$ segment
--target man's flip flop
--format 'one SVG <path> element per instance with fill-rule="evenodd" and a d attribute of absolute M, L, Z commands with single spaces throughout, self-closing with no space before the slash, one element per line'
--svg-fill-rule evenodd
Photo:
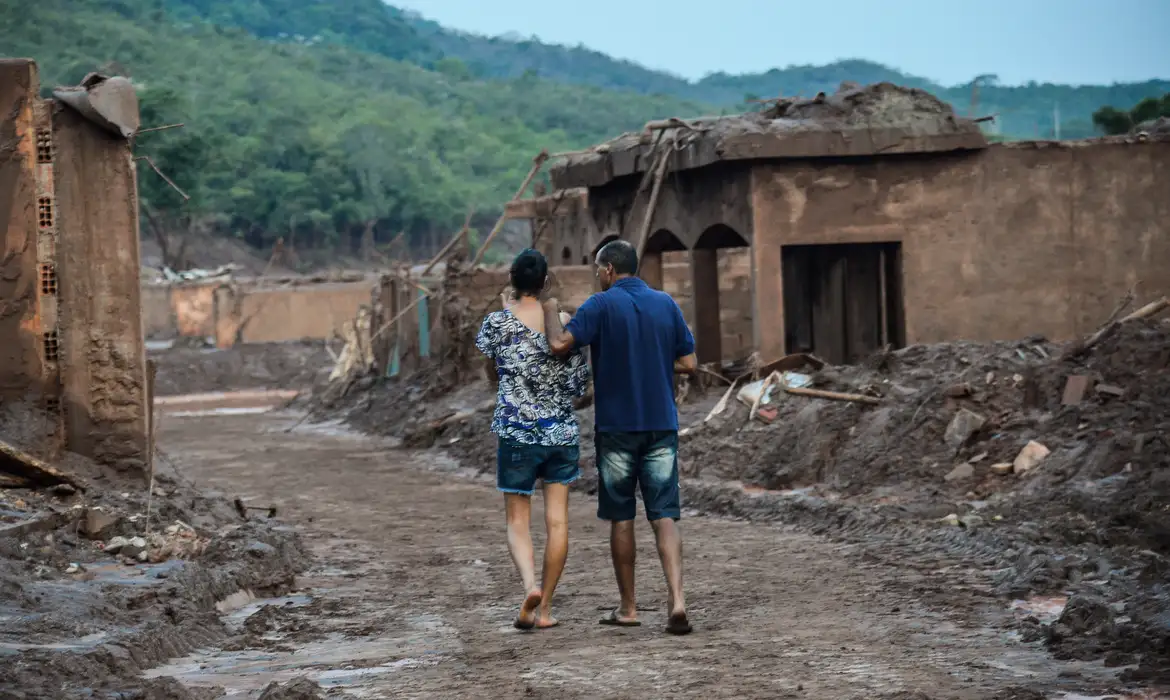
<path fill-rule="evenodd" d="M 604 625 L 623 627 L 637 627 L 641 626 L 641 620 L 624 620 L 618 616 L 617 610 L 612 610 L 609 616 L 608 616 L 599 620 L 599 624 Z"/>
<path fill-rule="evenodd" d="M 685 613 L 684 613 L 669 616 L 666 632 L 673 635 L 685 635 L 691 633 L 693 629 Z"/>

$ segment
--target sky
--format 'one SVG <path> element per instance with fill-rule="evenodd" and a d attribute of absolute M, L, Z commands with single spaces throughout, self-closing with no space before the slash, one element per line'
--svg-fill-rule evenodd
<path fill-rule="evenodd" d="M 807 0 L 571 0 L 561 3 L 548 0 L 390 0 L 389 4 L 413 10 L 448 27 L 490 36 L 513 32 L 551 43 L 583 46 L 695 80 L 711 72 L 748 73 L 795 64 L 822 64 L 845 58 L 866 58 L 947 85 L 966 83 L 978 74 L 995 73 L 1005 85 L 1039 82 L 1090 84 L 1170 79 L 1170 0 L 834 0 L 820 3 Z"/>

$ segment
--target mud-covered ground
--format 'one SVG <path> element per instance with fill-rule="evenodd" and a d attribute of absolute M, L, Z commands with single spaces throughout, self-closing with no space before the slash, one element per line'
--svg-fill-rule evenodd
<path fill-rule="evenodd" d="M 284 389 L 297 390 L 309 388 L 327 378 L 335 365 L 323 341 L 293 341 L 281 343 L 242 344 L 226 349 L 211 347 L 197 339 L 180 339 L 172 344 L 160 343 L 148 344 L 148 357 L 156 363 L 155 393 L 159 396 L 244 389 Z"/>
<path fill-rule="evenodd" d="M 502 503 L 487 473 L 476 477 L 477 465 L 460 465 L 439 451 L 395 450 L 394 443 L 321 425 L 295 425 L 296 415 L 267 414 L 180 418 L 164 424 L 162 440 L 183 470 L 203 486 L 241 493 L 251 502 L 276 505 L 285 519 L 297 523 L 315 560 L 292 596 L 271 601 L 238 624 L 245 633 L 230 650 L 200 650 L 149 672 L 150 676 L 172 675 L 191 688 L 217 686 L 229 692 L 258 694 L 267 684 L 305 677 L 304 684 L 358 697 L 739 698 L 1052 698 L 1124 690 L 1116 671 L 1098 662 L 1055 661 L 1041 642 L 1021 641 L 1018 623 L 1031 613 L 1051 620 L 1052 601 L 1020 602 L 994 596 L 994 572 L 921 540 L 917 551 L 863 545 L 797 528 L 687 513 L 684 522 L 689 600 L 697 631 L 686 639 L 663 634 L 665 592 L 648 528 L 640 523 L 638 579 L 644 626 L 626 631 L 603 627 L 596 622 L 615 602 L 605 526 L 594 518 L 594 501 L 582 492 L 573 497 L 570 517 L 571 553 L 555 607 L 562 626 L 533 634 L 511 628 L 520 591 L 504 542 Z M 749 510 L 758 497 L 739 488 L 720 494 L 725 507 Z"/>
<path fill-rule="evenodd" d="M 991 344 L 955 343 L 913 347 L 873 357 L 865 365 L 809 370 L 814 387 L 871 396 L 877 405 L 776 395 L 773 421 L 748 420 L 748 407 L 733 399 L 724 413 L 703 421 L 723 391 L 719 385 L 691 394 L 679 410 L 684 433 L 679 460 L 693 506 L 763 522 L 785 522 L 876 550 L 942 551 L 968 564 L 994 570 L 994 592 L 1005 599 L 1035 595 L 1073 596 L 1065 619 L 1054 625 L 1039 619 L 1025 620 L 1020 632 L 1030 639 L 1043 640 L 1057 657 L 1103 660 L 1135 681 L 1170 678 L 1170 454 L 1170 322 L 1128 322 L 1087 352 L 1067 354 L 1071 348 L 1038 338 Z M 319 413 L 341 417 L 362 431 L 412 437 L 435 420 L 482 404 L 491 394 L 485 382 L 469 378 L 452 391 L 440 393 L 425 381 L 369 384 Z M 490 472 L 494 450 L 487 412 L 425 434 L 429 443 L 469 465 Z M 1014 461 L 1031 441 L 1049 454 L 1028 472 L 1014 469 Z M 1064 403 L 1066 382 L 1079 375 L 1093 382 L 1075 403 Z M 582 445 L 583 491 L 594 485 L 590 444 Z M 590 434 L 591 411 L 579 412 L 584 434 Z M 747 502 L 738 498 L 745 488 L 755 496 Z"/>

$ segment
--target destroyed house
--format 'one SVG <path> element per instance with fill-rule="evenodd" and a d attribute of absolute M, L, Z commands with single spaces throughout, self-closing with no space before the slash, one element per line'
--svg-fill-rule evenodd
<path fill-rule="evenodd" d="M 128 139 L 138 130 L 138 102 L 129 79 L 89 75 L 81 86 L 53 90 L 54 99 L 41 99 L 37 65 L 29 59 L 0 59 L 0 218 L 5 228 L 0 250 L 0 402 L 40 409 L 53 425 L 46 437 L 54 452 L 65 448 L 121 470 L 144 472 L 149 463 L 150 402 L 141 319 L 137 186 L 134 159 Z"/>
<path fill-rule="evenodd" d="M 559 156 L 552 167 L 553 193 L 509 204 L 510 216 L 532 219 L 538 245 L 556 265 L 589 265 L 602 244 L 619 237 L 643 246 L 640 274 L 651 286 L 663 287 L 663 259 L 685 256 L 691 269 L 686 306 L 701 362 L 737 359 L 756 350 L 763 359 L 809 350 L 833 362 L 852 362 L 882 347 L 946 341 L 1014 339 L 1039 334 L 1061 341 L 1096 328 L 1125 291 L 1137 285 L 1141 297 L 1170 293 L 1170 136 L 1152 133 L 1078 141 L 989 144 L 978 126 L 926 92 L 879 84 L 806 100 L 777 100 L 758 113 L 727 117 L 651 122 L 642 133 L 627 134 L 582 152 Z M 732 258 L 746 262 L 746 294 L 729 294 L 726 273 Z M 745 327 L 744 347 L 728 348 L 729 324 L 739 318 Z"/>

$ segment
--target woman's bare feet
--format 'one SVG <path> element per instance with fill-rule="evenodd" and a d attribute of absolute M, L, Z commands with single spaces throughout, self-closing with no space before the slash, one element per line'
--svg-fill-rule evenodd
<path fill-rule="evenodd" d="M 559 621 L 551 615 L 551 612 L 542 608 L 537 618 L 535 625 L 536 629 L 546 629 L 558 626 L 559 625 Z"/>
<path fill-rule="evenodd" d="M 514 624 L 516 628 L 525 630 L 533 628 L 537 620 L 537 610 L 541 603 L 543 598 L 541 589 L 533 589 L 528 593 L 523 602 L 518 616 Z"/>

